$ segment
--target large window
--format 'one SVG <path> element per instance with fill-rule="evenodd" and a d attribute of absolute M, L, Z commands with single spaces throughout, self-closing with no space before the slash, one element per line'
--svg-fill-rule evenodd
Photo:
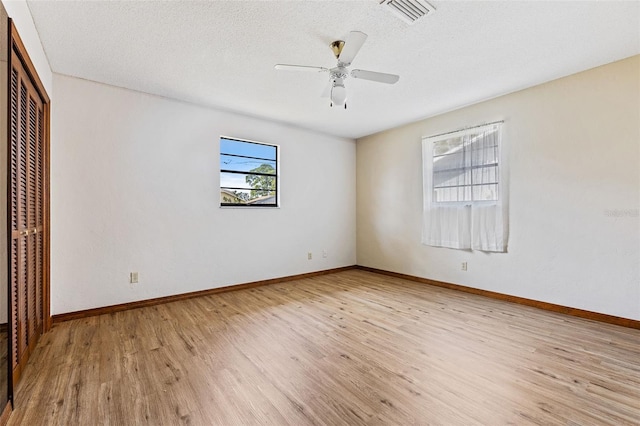
<path fill-rule="evenodd" d="M 502 123 L 500 122 L 423 138 L 423 151 L 424 203 L 422 242 L 427 245 L 452 248 L 502 252 L 506 250 L 507 238 L 505 195 L 501 193 L 504 186 L 503 160 L 501 156 L 501 139 Z"/>
<path fill-rule="evenodd" d="M 278 146 L 222 137 L 220 137 L 220 206 L 261 207 L 278 207 Z"/>

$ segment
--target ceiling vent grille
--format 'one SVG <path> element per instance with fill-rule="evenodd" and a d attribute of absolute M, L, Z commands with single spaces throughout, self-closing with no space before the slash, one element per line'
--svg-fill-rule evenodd
<path fill-rule="evenodd" d="M 380 0 L 380 4 L 386 9 L 410 25 L 415 23 L 416 21 L 425 16 L 434 12 L 435 8 L 424 0 Z"/>

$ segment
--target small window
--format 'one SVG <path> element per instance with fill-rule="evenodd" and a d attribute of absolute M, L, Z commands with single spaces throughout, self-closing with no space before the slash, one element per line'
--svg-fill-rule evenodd
<path fill-rule="evenodd" d="M 220 141 L 220 206 L 261 207 L 278 207 L 278 146 L 222 137 Z"/>

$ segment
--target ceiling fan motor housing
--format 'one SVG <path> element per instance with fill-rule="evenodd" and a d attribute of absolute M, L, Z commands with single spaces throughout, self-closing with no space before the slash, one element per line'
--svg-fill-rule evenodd
<path fill-rule="evenodd" d="M 343 80 L 347 78 L 349 74 L 347 69 L 344 65 L 340 65 L 337 67 L 333 68 L 330 70 L 330 74 L 332 81 L 334 81 L 338 79 L 342 79 Z"/>

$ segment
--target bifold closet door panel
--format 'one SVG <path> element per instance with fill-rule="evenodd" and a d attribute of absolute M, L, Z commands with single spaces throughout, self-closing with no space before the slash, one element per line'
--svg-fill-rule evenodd
<path fill-rule="evenodd" d="M 42 104 L 36 96 L 37 92 L 33 89 L 27 94 L 28 102 L 28 157 L 27 198 L 27 258 L 28 270 L 27 275 L 28 325 L 28 345 L 32 349 L 38 336 L 42 333 L 42 246 L 41 242 L 43 229 L 42 216 L 42 158 L 43 144 L 41 119 L 42 115 Z"/>
<path fill-rule="evenodd" d="M 43 167 L 44 163 L 43 104 L 15 52 L 12 56 L 10 102 L 11 106 L 10 127 L 11 145 L 10 152 L 11 236 L 11 284 L 13 364 L 14 374 L 18 377 L 30 354 L 43 330 L 43 231 L 44 227 L 43 196 Z"/>

